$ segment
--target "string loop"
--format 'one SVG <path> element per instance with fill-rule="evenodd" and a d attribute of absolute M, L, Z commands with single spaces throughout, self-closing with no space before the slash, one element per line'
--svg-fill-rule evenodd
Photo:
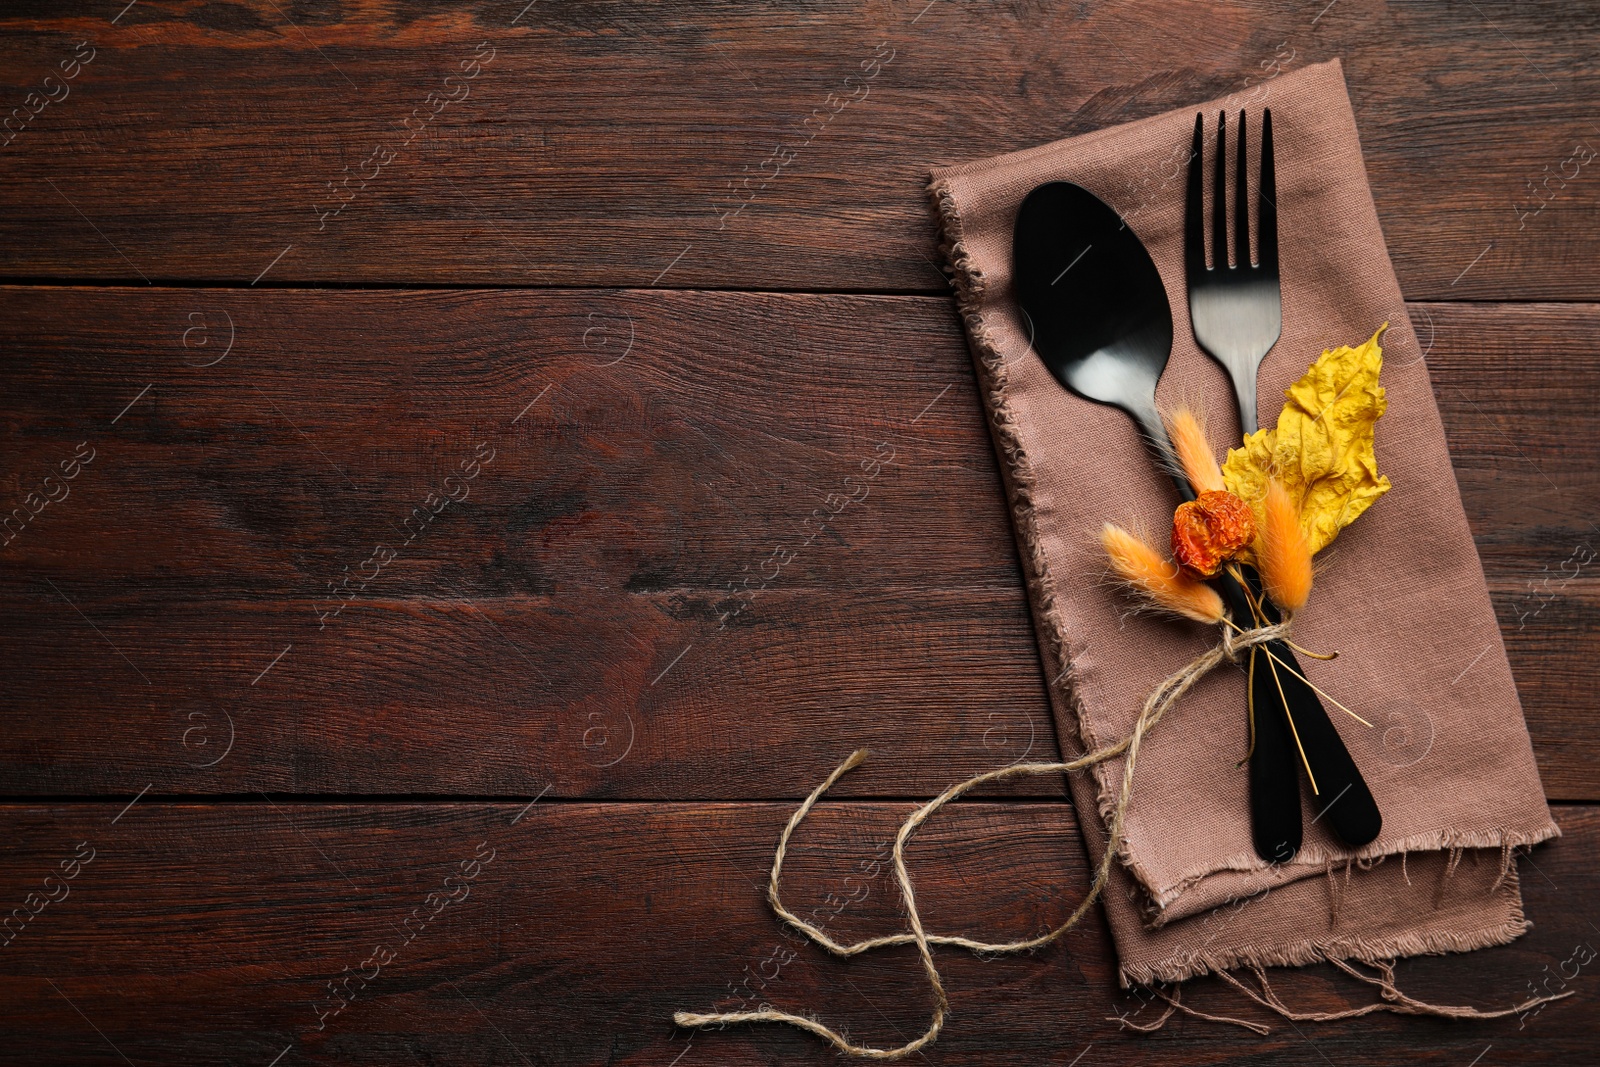
<path fill-rule="evenodd" d="M 1102 893 L 1122 839 L 1124 819 L 1131 795 L 1138 752 L 1146 734 L 1205 675 L 1240 652 L 1288 633 L 1288 623 L 1234 633 L 1224 627 L 1222 641 L 1161 682 L 1145 701 L 1129 737 L 1066 762 L 1016 764 L 962 780 L 911 813 L 896 834 L 893 853 L 895 876 L 907 913 L 910 931 L 842 944 L 783 905 L 780 890 L 781 870 L 792 835 L 818 801 L 842 776 L 865 762 L 869 750 L 857 749 L 818 786 L 793 813 L 780 836 L 768 884 L 768 902 L 778 917 L 830 953 L 845 958 L 883 947 L 913 943 L 936 1000 L 930 1023 L 924 1034 L 895 1049 L 855 1044 L 841 1033 L 812 1018 L 764 1006 L 759 1010 L 716 1013 L 676 1012 L 673 1020 L 682 1027 L 703 1027 L 752 1022 L 778 1022 L 795 1026 L 821 1037 L 843 1053 L 860 1058 L 890 1060 L 911 1056 L 936 1040 L 949 1010 L 948 998 L 930 950 L 932 945 L 945 945 L 988 954 L 1009 954 L 1040 948 L 1060 938 L 1080 921 Z M 1108 841 L 1088 893 L 1061 925 L 1036 937 L 1004 942 L 986 942 L 963 936 L 928 934 L 916 904 L 915 890 L 905 860 L 905 847 L 925 821 L 949 802 L 982 785 L 1017 777 L 1079 771 L 1125 754 L 1126 758 L 1118 800 L 1108 827 Z"/>

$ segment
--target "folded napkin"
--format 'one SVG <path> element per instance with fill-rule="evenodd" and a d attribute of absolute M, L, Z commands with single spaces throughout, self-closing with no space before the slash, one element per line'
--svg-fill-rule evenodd
<path fill-rule="evenodd" d="M 1295 640 L 1310 648 L 1341 651 L 1335 662 L 1301 661 L 1313 681 L 1376 725 L 1370 729 L 1327 707 L 1383 812 L 1382 836 L 1354 853 L 1305 813 L 1305 844 L 1293 862 L 1268 866 L 1251 847 L 1247 771 L 1234 768 L 1246 746 L 1246 686 L 1242 670 L 1222 669 L 1205 678 L 1159 726 L 1142 751 L 1115 878 L 1105 897 L 1125 981 L 1175 980 L 1240 964 L 1289 965 L 1326 957 L 1367 960 L 1504 943 L 1525 929 L 1510 848 L 1555 837 L 1510 671 L 1456 485 L 1431 387 L 1380 232 L 1340 67 L 1335 61 L 1280 76 L 1251 93 L 1201 105 L 1211 132 L 1218 109 L 1247 107 L 1256 134 L 1263 106 L 1274 113 L 1284 332 L 1259 374 L 1259 422 L 1274 426 L 1286 390 L 1326 348 L 1362 343 L 1383 321 L 1388 412 L 1377 425 L 1377 462 L 1394 486 L 1320 558 L 1315 591 L 1295 623 Z M 1083 185 L 1120 212 L 1146 244 L 1167 285 L 1176 342 L 1158 393 L 1162 404 L 1201 400 L 1217 447 L 1238 443 L 1239 430 L 1228 378 L 1195 344 L 1189 324 L 1182 253 L 1184 182 L 1196 108 L 1191 107 L 1025 151 L 934 172 L 931 190 L 1006 479 L 1063 748 L 1090 750 L 1126 737 L 1150 689 L 1217 639 L 1210 627 L 1127 614 L 1129 604 L 1107 585 L 1098 531 L 1104 521 L 1164 531 L 1176 499 L 1125 413 L 1069 394 L 1032 353 L 1011 292 L 1011 241 L 1017 206 L 1035 185 L 1060 178 Z M 1118 759 L 1072 779 L 1073 794 L 1091 851 L 1099 856 L 1123 771 Z"/>

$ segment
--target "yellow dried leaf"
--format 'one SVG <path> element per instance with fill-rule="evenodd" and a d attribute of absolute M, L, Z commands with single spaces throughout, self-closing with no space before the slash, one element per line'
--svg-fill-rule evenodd
<path fill-rule="evenodd" d="M 1275 477 L 1298 506 L 1305 538 L 1313 555 L 1322 549 L 1391 487 L 1388 478 L 1378 473 L 1374 449 L 1374 426 L 1386 409 L 1385 389 L 1378 384 L 1383 359 L 1379 340 L 1388 324 L 1382 325 L 1368 342 L 1354 348 L 1344 346 L 1326 351 L 1286 393 L 1287 399 L 1276 427 L 1259 430 L 1245 439 L 1241 448 L 1230 450 L 1222 469 L 1227 488 L 1250 504 L 1256 514 L 1258 530 L 1266 525 L 1265 500 L 1268 477 Z"/>

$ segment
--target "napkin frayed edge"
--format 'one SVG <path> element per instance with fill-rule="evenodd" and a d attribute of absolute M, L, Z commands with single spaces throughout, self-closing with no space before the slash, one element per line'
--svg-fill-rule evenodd
<path fill-rule="evenodd" d="M 1055 609 L 1056 593 L 1035 516 L 1033 493 L 1036 481 L 1019 429 L 1020 423 L 1007 397 L 1008 373 L 1004 358 L 991 341 L 982 307 L 985 278 L 966 250 L 960 209 L 946 181 L 937 178 L 928 189 L 940 231 L 939 250 L 950 265 L 958 312 L 966 331 L 989 418 L 990 433 L 1004 461 L 999 464 L 1007 488 L 1015 533 L 1023 559 L 1025 581 L 1037 633 L 1051 674 L 1050 691 L 1063 699 L 1073 713 L 1084 752 L 1097 750 L 1101 744 L 1079 699 L 1075 679 L 1076 664 L 1069 651 L 1070 640 Z M 1117 801 L 1103 777 L 1097 775 L 1096 799 L 1103 824 L 1108 826 Z M 1125 837 L 1116 851 L 1120 861 L 1137 875 L 1146 888 L 1153 882 L 1131 854 Z"/>
<path fill-rule="evenodd" d="M 1560 828 L 1552 821 L 1535 832 L 1515 832 L 1504 829 L 1483 829 L 1468 831 L 1434 830 L 1353 850 L 1321 845 L 1304 845 L 1291 862 L 1282 866 L 1292 875 L 1269 886 L 1249 887 L 1213 906 L 1224 907 L 1259 894 L 1264 889 L 1272 889 L 1322 872 L 1328 864 L 1381 862 L 1386 859 L 1424 852 L 1500 850 L 1508 856 L 1511 849 L 1533 846 L 1561 836 Z M 1212 906 L 1173 915 L 1168 909 L 1191 888 L 1211 877 L 1231 871 L 1250 873 L 1267 869 L 1253 851 L 1221 862 L 1213 869 L 1186 875 L 1160 894 L 1152 893 L 1147 879 L 1139 879 L 1146 894 L 1146 927 L 1153 930 L 1210 910 Z M 1110 818 L 1101 794 L 1102 818 Z"/>
<path fill-rule="evenodd" d="M 938 176 L 927 188 L 940 235 L 938 248 L 950 266 L 950 279 L 985 401 L 991 437 L 1004 460 L 1000 465 L 1007 491 L 1037 633 L 1052 679 L 1048 687 L 1071 709 L 1084 752 L 1102 747 L 1076 691 L 1076 662 L 1070 651 L 1071 640 L 1055 607 L 1056 593 L 1035 515 L 1033 468 L 1007 395 L 1008 375 L 1005 358 L 992 342 L 983 310 L 985 278 L 966 250 L 960 209 L 946 179 Z M 1537 831 L 1520 833 L 1499 829 L 1458 832 L 1442 829 L 1353 851 L 1308 844 L 1287 867 L 1295 875 L 1284 882 L 1318 874 L 1328 863 L 1439 850 L 1528 847 L 1561 836 L 1552 818 Z M 1143 888 L 1148 906 L 1146 924 L 1153 930 L 1166 924 L 1165 909 L 1200 882 L 1224 871 L 1249 872 L 1264 869 L 1253 853 L 1231 857 L 1205 870 L 1191 872 L 1157 892 L 1157 879 L 1136 857 L 1126 835 L 1118 844 L 1116 857 Z M 1427 949 L 1424 942 L 1453 940 L 1453 935 L 1404 935 L 1384 943 L 1416 943 L 1419 947 L 1406 953 L 1458 950 L 1508 942 L 1527 928 L 1518 906 L 1516 929 L 1500 940 L 1489 940 L 1463 948 Z M 1103 826 L 1109 826 L 1118 798 L 1107 775 L 1095 774 L 1097 809 Z M 1263 965 L 1299 965 L 1317 960 L 1318 942 L 1306 941 L 1303 949 L 1285 947 L 1279 962 L 1261 958 Z M 1241 897 L 1260 892 L 1254 887 L 1241 893 Z"/>
<path fill-rule="evenodd" d="M 1229 949 L 1173 954 L 1154 964 L 1130 964 L 1119 960 L 1119 979 L 1123 988 L 1160 982 L 1175 983 L 1241 967 L 1301 967 L 1333 959 L 1370 964 L 1418 956 L 1469 952 L 1509 944 L 1533 927 L 1523 912 L 1519 874 L 1514 865 L 1492 894 L 1505 895 L 1510 915 L 1503 921 L 1466 931 L 1448 930 L 1420 930 L 1361 937 L 1344 937 L 1330 934 L 1281 944 L 1252 944 Z"/>

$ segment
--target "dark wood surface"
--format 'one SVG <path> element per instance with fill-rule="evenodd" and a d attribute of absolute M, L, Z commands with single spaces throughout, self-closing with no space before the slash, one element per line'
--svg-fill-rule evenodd
<path fill-rule="evenodd" d="M 96 458 L 6 546 L 10 685 L 0 699 L 11 727 L 0 740 L 10 793 L 175 792 L 408 793 L 702 799 L 803 797 L 843 745 L 881 751 L 875 784 L 841 783 L 840 792 L 919 797 L 999 762 L 1056 750 L 1037 652 L 964 342 L 945 298 L 629 292 L 276 292 L 0 289 L 0 341 L 11 355 L 8 442 L 18 476 L 38 480 L 85 440 Z M 1600 436 L 1596 306 L 1415 304 L 1412 308 L 1551 797 L 1592 800 L 1600 735 L 1588 689 L 1600 643 L 1593 580 L 1567 559 L 1595 540 L 1600 474 L 1587 451 Z M 481 443 L 494 457 L 426 526 L 402 523 Z M 397 554 L 335 617 L 339 590 L 357 589 L 379 544 Z M 188 315 L 208 316 L 229 354 L 214 367 Z M 831 494 L 858 498 L 822 527 L 812 513 Z M 634 343 L 618 363 L 600 342 L 599 328 Z M 870 479 L 859 464 L 886 445 L 894 456 Z M 27 714 L 45 692 L 53 714 Z M 1546 373 L 1521 372 L 1535 351 Z M 236 750 L 220 757 L 233 722 Z"/>
<path fill-rule="evenodd" d="M 0 886 L 18 907 L 87 842 L 95 859 L 0 949 L 0 1063 L 650 1064 L 831 1062 L 817 1041 L 780 1028 L 677 1032 L 670 1012 L 767 998 L 892 1044 L 921 1031 L 928 1001 L 909 953 L 838 963 L 786 940 L 761 901 L 773 841 L 793 803 L 858 744 L 876 754 L 817 811 L 792 864 L 793 900 L 849 902 L 838 928 L 861 935 L 901 921 L 891 885 L 845 880 L 909 807 L 956 778 L 1057 747 L 998 475 L 921 191 L 928 167 L 1027 146 L 1248 87 L 1280 67 L 1343 57 L 1381 219 L 1429 369 L 1549 796 L 1566 836 L 1521 863 L 1532 933 L 1504 950 L 1403 963 L 1407 989 L 1431 999 L 1507 1007 L 1600 935 L 1596 544 L 1600 491 L 1600 296 L 1596 37 L 1600 8 L 1555 3 L 962 5 L 909 0 L 801 5 L 174 2 L 0 11 L 0 86 L 20 112 L 0 140 L 0 481 L 4 496 L 0 641 Z M 1518 1024 L 1379 1018 L 1322 1026 L 1277 1024 L 1270 1038 L 1180 1018 L 1152 1037 L 1122 1031 L 1106 1016 L 1152 1017 L 1143 999 L 1115 992 L 1109 940 L 1099 918 L 1044 954 L 989 962 L 945 953 L 955 1013 L 928 1061 L 968 1063 L 1586 1063 L 1600 1031 L 1589 968 L 1568 984 L 1578 995 Z M 918 884 L 939 929 L 1025 933 L 1061 916 L 1087 884 L 1073 817 L 1058 785 L 1034 780 L 951 810 L 918 841 Z M 484 841 L 496 858 L 321 1031 L 329 981 L 367 961 Z M 1365 992 L 1314 968 L 1281 983 L 1310 1008 L 1365 1002 Z M 395 153 L 341 213 L 326 183 L 359 172 L 377 146 Z M 1250 1016 L 1225 988 L 1196 984 L 1198 1006 Z M 813 138 L 802 120 L 857 93 Z M 773 145 L 804 141 L 794 161 L 772 177 Z"/>
<path fill-rule="evenodd" d="M 980 158 L 1252 88 L 1274 70 L 1340 56 L 1346 63 L 1372 185 L 1404 290 L 1410 298 L 1600 299 L 1600 275 L 1579 268 L 1600 236 L 1592 163 L 1569 163 L 1575 144 L 1596 140 L 1600 9 L 1567 1 L 1381 4 L 1368 0 L 1198 5 L 1178 14 L 1167 0 L 1002 5 L 886 0 L 757 5 L 615 2 L 555 3 L 502 0 L 446 10 L 418 2 L 140 3 L 111 26 L 112 11 L 66 15 L 29 11 L 0 20 L 7 80 L 18 102 L 85 38 L 97 51 L 59 105 L 49 105 L 0 156 L 0 190 L 19 207 L 0 220 L 0 266 L 14 276 L 252 281 L 276 259 L 266 283 L 653 285 L 699 287 L 936 290 L 923 188 L 929 166 Z M 485 41 L 494 58 L 470 81 L 447 82 Z M 795 154 L 775 177 L 777 144 Z M 353 195 L 337 218 L 319 217 Z"/>
<path fill-rule="evenodd" d="M 671 1012 L 765 1002 L 819 1014 L 871 1042 L 898 1044 L 925 1028 L 930 998 L 913 954 L 893 949 L 841 963 L 781 933 L 764 905 L 764 873 L 789 804 L 559 803 L 308 804 L 281 797 L 251 805 L 141 802 L 119 817 L 123 803 L 7 805 L 10 861 L 25 889 L 67 856 L 92 854 L 63 899 L 40 912 L 7 947 L 1 983 L 10 1040 L 0 1047 L 0 1064 L 193 1062 L 284 1063 L 782 1064 L 839 1062 L 808 1036 L 776 1026 L 695 1035 L 673 1031 Z M 1513 945 L 1474 956 L 1404 960 L 1400 978 L 1414 995 L 1502 1008 L 1578 967 L 1577 996 L 1519 1020 L 1464 1023 L 1380 1016 L 1332 1025 L 1293 1024 L 1247 1008 L 1214 979 L 1185 987 L 1189 1004 L 1270 1024 L 1269 1037 L 1181 1018 L 1153 1037 L 1120 1029 L 1115 1015 L 1147 1024 L 1161 1003 L 1115 994 L 1108 935 L 1098 917 L 1038 955 L 990 960 L 940 952 L 954 1015 L 928 1059 L 958 1064 L 1038 1064 L 1098 1063 L 1465 1064 L 1492 1044 L 1496 1062 L 1590 1063 L 1593 977 L 1573 959 L 1575 947 L 1596 942 L 1591 904 L 1599 890 L 1600 808 L 1560 807 L 1564 837 L 1523 865 L 1526 902 L 1537 926 Z M 1089 881 L 1070 806 L 1063 801 L 992 803 L 959 803 L 928 825 L 910 851 L 923 912 L 934 930 L 989 936 L 1034 934 L 1066 915 Z M 838 936 L 858 938 L 896 930 L 904 919 L 887 874 L 864 878 L 858 864 L 887 846 L 909 803 L 823 803 L 796 839 L 785 882 L 787 901 Z M 1277 973 L 1278 992 L 1302 1011 L 1368 1002 L 1369 991 L 1327 967 Z"/>

